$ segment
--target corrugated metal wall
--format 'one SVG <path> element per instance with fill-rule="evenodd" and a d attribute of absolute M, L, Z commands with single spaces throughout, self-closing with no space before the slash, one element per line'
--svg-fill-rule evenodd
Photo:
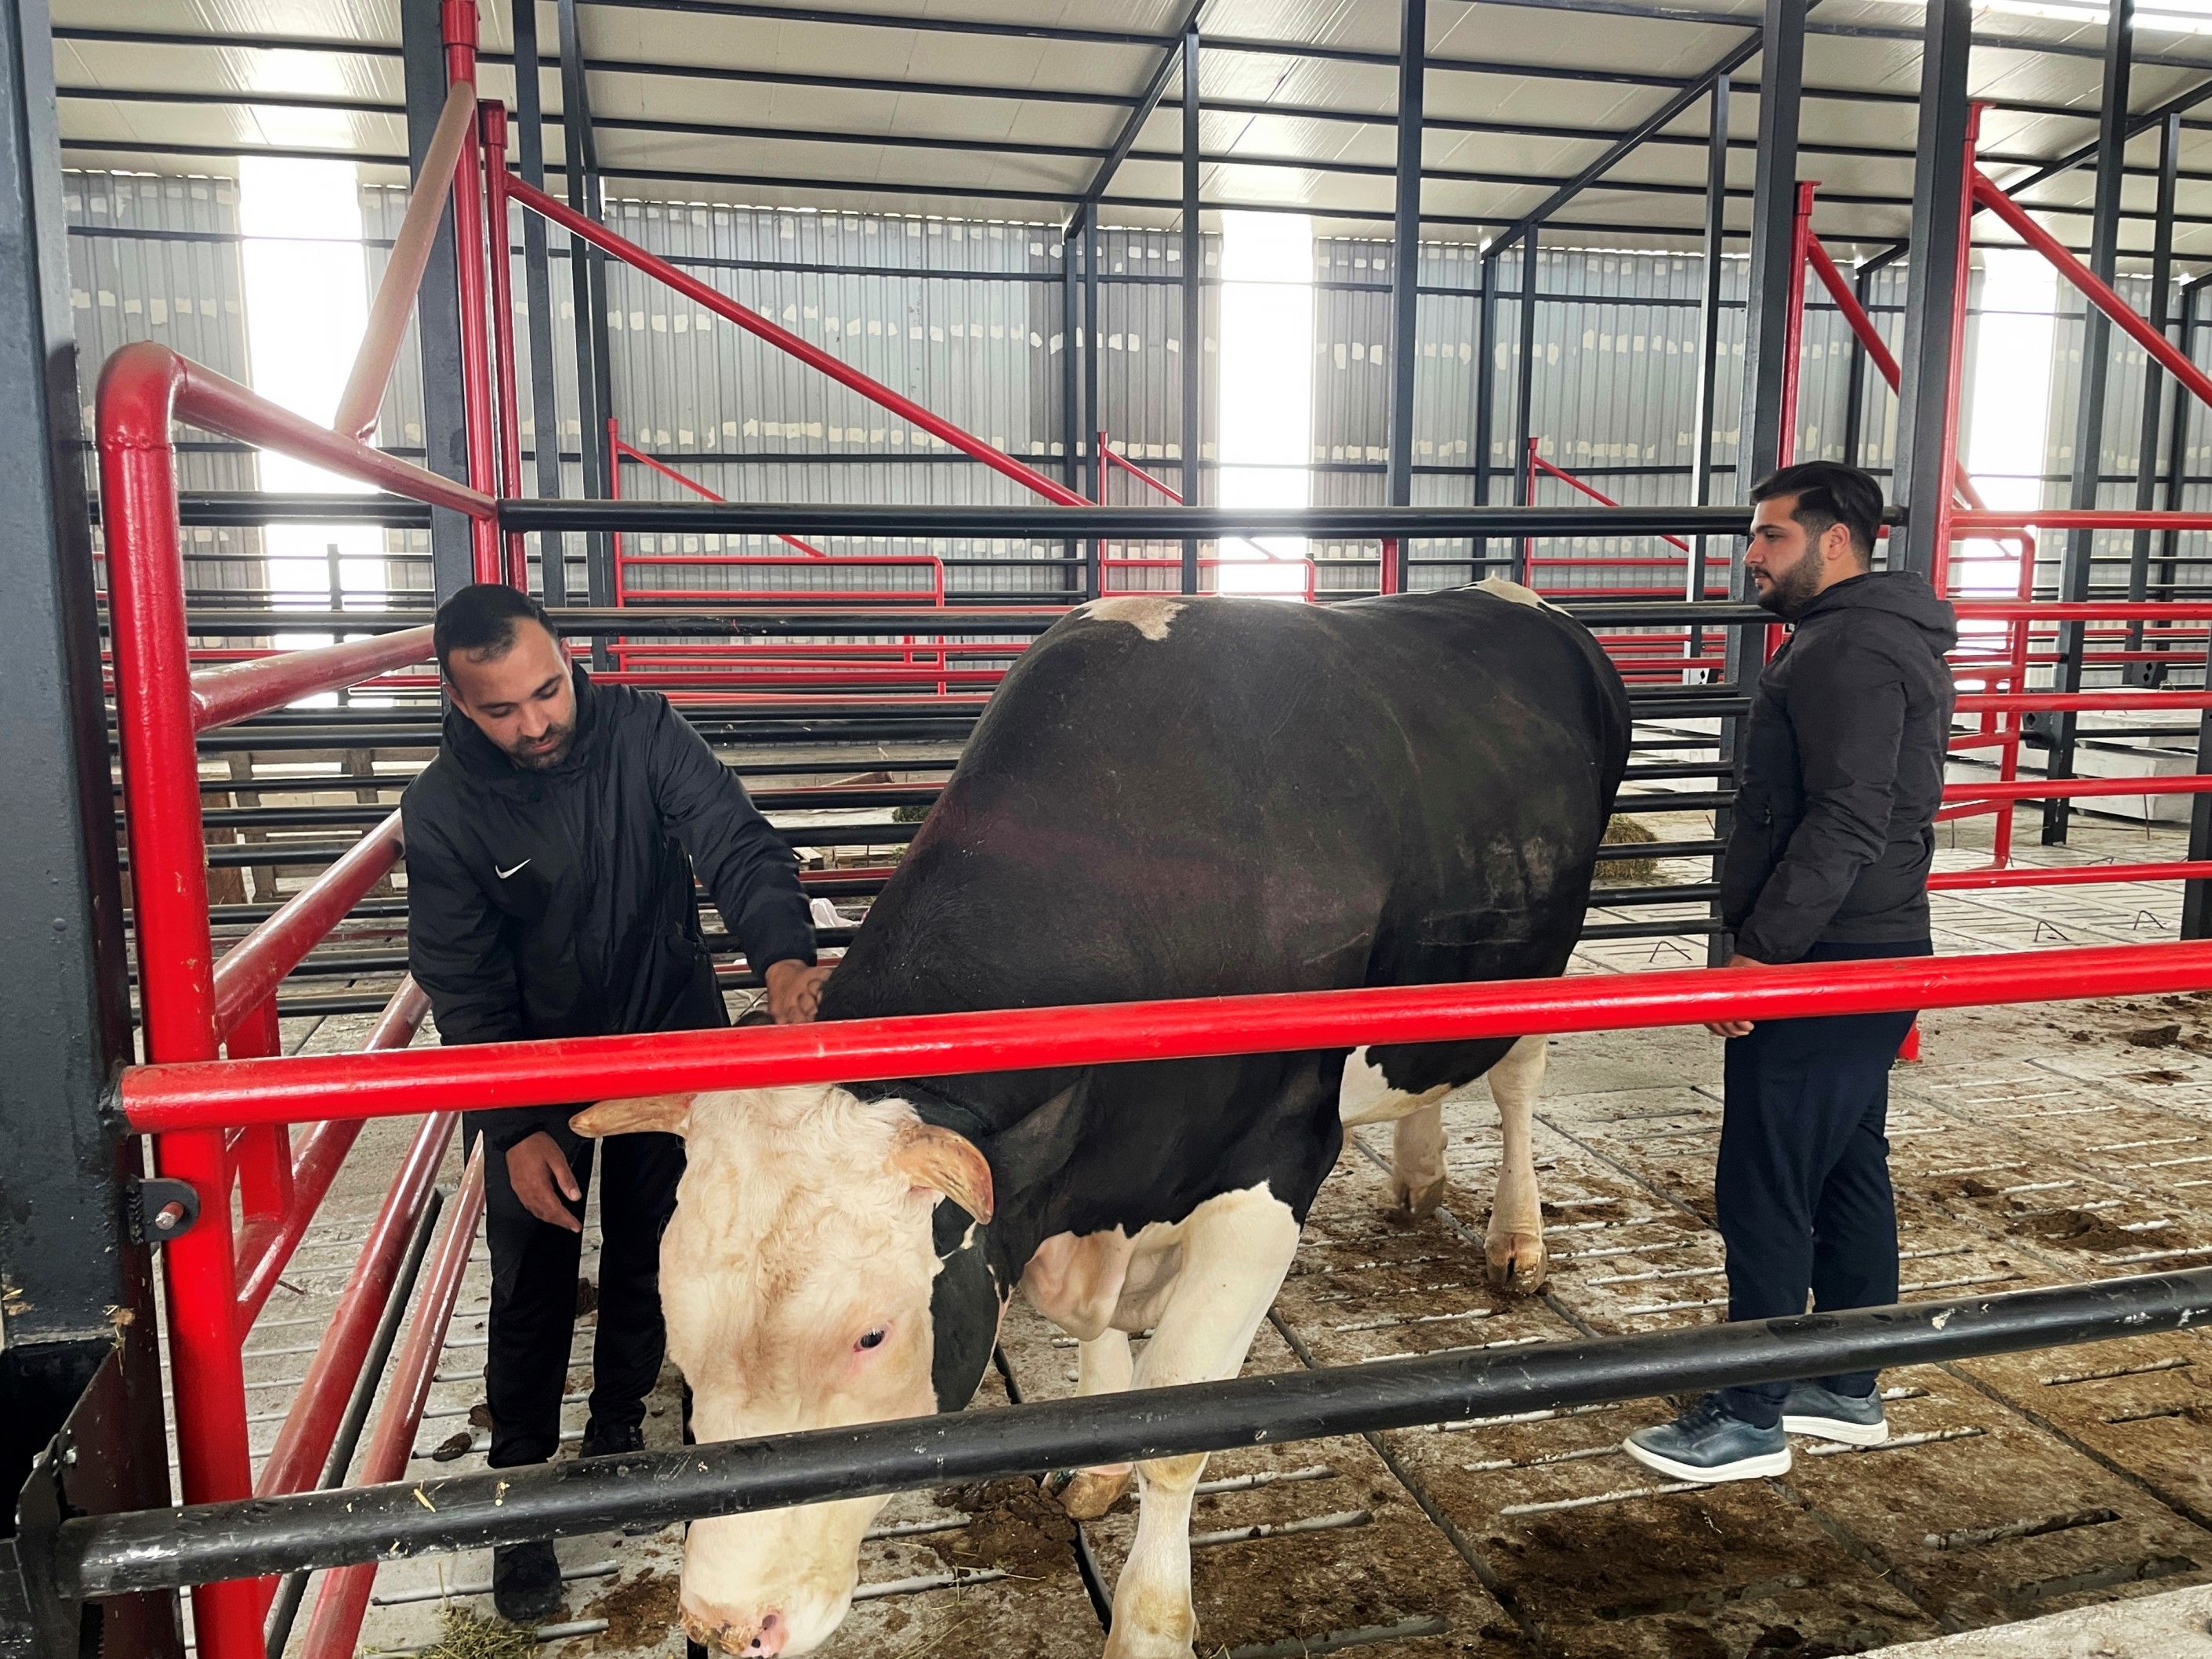
<path fill-rule="evenodd" d="M 111 353 L 127 343 L 151 339 L 240 381 L 249 378 L 238 245 L 235 184 L 227 179 L 157 177 L 70 170 L 64 174 L 64 205 L 70 234 L 71 300 L 78 343 L 83 430 L 88 442 L 94 428 L 93 404 L 100 367 Z M 186 581 L 192 591 L 259 593 L 266 582 L 258 530 L 194 527 L 186 533 Z M 250 490 L 258 487 L 255 458 L 250 450 L 187 430 L 179 434 L 179 481 L 186 490 Z M 87 454 L 88 487 L 97 492 L 96 459 Z"/>
<path fill-rule="evenodd" d="M 1062 389 L 1064 291 L 1057 235 L 1040 227 L 627 202 L 610 211 L 620 232 L 1057 479 L 1067 465 Z M 615 411 L 626 439 L 720 495 L 739 500 L 1012 503 L 1023 489 L 624 266 L 610 265 L 608 320 Z M 1540 255 L 1529 430 L 1542 456 L 1630 504 L 1688 500 L 1702 263 L 1693 255 L 1550 248 Z M 88 401 L 98 362 L 127 339 L 157 338 L 236 378 L 248 379 L 234 187 L 228 180 L 70 173 L 66 192 Z M 1390 354 L 1389 243 L 1329 238 L 1316 243 L 1311 498 L 1318 504 L 1379 503 L 1384 492 Z M 1099 421 L 1119 451 L 1180 489 L 1182 481 L 1181 240 L 1172 234 L 1109 230 L 1101 236 Z M 1475 247 L 1434 243 L 1421 249 L 1413 497 L 1418 504 L 1472 501 L 1482 262 Z M 871 550 L 944 556 L 956 592 L 1055 591 L 1070 581 L 1067 543 L 890 540 Z M 1807 313 L 1797 453 L 1843 459 L 1850 356 L 1848 331 L 1818 289 Z M 1490 498 L 1515 500 L 1522 278 L 1517 252 L 1499 260 Z M 1724 271 L 1714 456 L 1720 500 L 1735 492 L 1745 265 L 1732 258 Z M 2122 339 L 2110 382 L 2102 501 L 2133 505 L 2145 355 Z M 2066 500 L 2079 373 L 2079 311 L 2057 321 L 2044 500 Z M 553 234 L 556 368 L 565 490 L 581 492 L 565 237 Z M 193 585 L 246 592 L 263 586 L 258 532 L 195 531 Z M 794 565 L 768 570 L 647 568 L 644 585 L 823 589 L 854 584 L 853 574 Z M 379 441 L 405 454 L 421 448 L 421 362 L 410 334 L 381 415 Z M 253 488 L 252 455 L 185 434 L 182 476 L 187 489 Z M 1863 376 L 1858 461 L 1881 473 L 1894 464 L 1895 399 L 1870 368 Z M 1373 542 L 1316 546 L 1324 590 L 1371 587 L 1378 550 Z M 368 277 L 379 278 L 405 192 L 363 190 Z M 1654 538 L 1561 539 L 1536 544 L 1537 557 L 1662 556 Z M 1418 586 L 1468 579 L 1474 550 L 1467 543 L 1419 544 Z M 1906 272 L 1893 264 L 1870 283 L 1869 308 L 1895 349 Z M 2193 422 L 2184 506 L 2212 507 L 2212 443 Z M 393 588 L 428 587 L 425 538 L 394 534 Z M 787 552 L 705 537 L 664 545 L 635 538 L 633 553 Z M 2212 582 L 2212 547 L 2194 533 L 2178 545 L 2179 580 Z M 1207 287 L 1205 422 L 1214 424 L 1218 289 Z M 2100 538 L 2099 586 L 2124 586 L 2132 537 Z M 626 495 L 674 499 L 681 488 L 632 462 L 623 469 Z M 1550 568 L 1551 580 L 1620 584 L 1629 568 Z M 878 568 L 868 580 L 889 590 L 924 584 L 913 567 Z M 1111 544 L 1109 556 L 1174 558 L 1174 544 Z M 1115 473 L 1107 500 L 1158 500 L 1146 485 Z M 1172 585 L 1172 571 L 1128 569 L 1115 586 Z M 1565 484 L 1537 482 L 1538 502 L 1572 500 Z M 2045 544 L 2042 585 L 2055 583 L 2057 538 Z M 524 351 L 525 444 L 536 443 Z M 571 592 L 582 588 L 580 544 L 571 547 Z M 2131 301 L 2148 303 L 2146 281 L 2122 283 Z M 518 252 L 514 293 L 526 303 Z"/>

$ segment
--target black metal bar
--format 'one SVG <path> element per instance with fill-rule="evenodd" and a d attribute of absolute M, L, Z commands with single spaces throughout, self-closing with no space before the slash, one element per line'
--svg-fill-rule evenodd
<path fill-rule="evenodd" d="M 453 206 L 449 201 L 441 217 L 416 301 L 416 329 L 422 364 L 422 415 L 425 465 L 447 477 L 469 480 L 465 413 L 458 366 L 461 360 L 458 258 Z M 403 0 L 400 9 L 410 179 L 418 185 L 422 159 L 447 103 L 449 85 L 442 35 L 441 0 Z M 429 510 L 434 592 L 442 598 L 474 580 L 470 520 L 458 511 L 440 507 Z"/>
<path fill-rule="evenodd" d="M 1893 497 L 1909 514 L 1903 541 L 1893 536 L 1888 553 L 1891 563 L 1931 577 L 1948 554 L 1938 545 L 1937 507 L 1950 488 L 1954 465 L 1947 431 L 1951 404 L 1950 366 L 1957 349 L 1954 304 L 1965 224 L 1961 209 L 1967 187 L 1965 150 L 1970 116 L 1967 96 L 1972 0 L 1929 0 L 1926 20 L 1906 301 Z"/>
<path fill-rule="evenodd" d="M 586 495 L 603 499 L 611 492 L 606 422 L 611 412 L 611 345 L 606 324 L 606 276 L 605 258 L 594 248 L 578 249 L 572 240 L 570 257 L 582 485 Z M 598 222 L 601 216 L 601 185 L 591 123 L 587 71 L 574 0 L 558 0 L 557 12 L 562 106 L 562 115 L 568 198 L 571 209 Z M 586 537 L 586 593 L 594 606 L 612 605 L 615 597 L 612 541 L 605 531 L 595 529 Z M 603 667 L 606 660 L 602 652 L 593 660 Z"/>
<path fill-rule="evenodd" d="M 1726 230 L 1725 193 L 1729 154 L 1729 94 L 1727 75 L 1720 73 L 1712 78 L 1709 112 L 1707 191 L 1699 301 L 1700 311 L 1690 499 L 1698 506 L 1710 505 L 1712 498 L 1713 460 Z M 1694 601 L 1705 599 L 1709 546 L 1705 537 L 1692 538 L 1686 563 L 1685 599 Z M 1693 630 L 1688 644 L 1689 656 L 1702 655 L 1704 639 Z"/>
<path fill-rule="evenodd" d="M 1181 471 L 1182 493 L 1187 504 L 1200 501 L 1201 389 L 1204 361 L 1201 282 L 1200 33 L 1194 23 L 1182 35 L 1182 68 L 1184 100 L 1182 125 L 1182 237 Z M 1200 544 L 1193 538 L 1182 542 L 1181 592 L 1192 594 L 1200 592 Z"/>
<path fill-rule="evenodd" d="M 1515 505 L 1525 508 L 1532 507 L 1533 477 L 1528 456 L 1532 440 L 1538 269 L 1540 264 L 1541 224 L 1532 224 L 1519 240 L 1522 292 L 1518 312 L 1519 339 L 1515 392 L 1515 434 L 1512 455 Z M 1534 538 L 1526 534 L 1512 542 L 1511 580 L 1526 584 Z"/>
<path fill-rule="evenodd" d="M 2180 135 L 2179 113 L 2168 115 L 2160 131 L 2160 178 L 2148 321 L 2164 337 L 2169 331 L 2173 248 L 2173 210 Z M 2158 481 L 2156 461 L 2168 387 L 2162 369 L 2146 354 L 2137 452 L 2136 508 L 2147 511 L 2154 507 Z M 2130 601 L 2142 602 L 2148 595 L 2152 532 L 2148 528 L 2133 533 L 2127 594 Z M 2124 683 L 2147 687 L 2162 682 L 2166 664 L 2130 662 L 2124 671 Z M 2126 645 L 2130 651 L 2142 648 L 2146 630 L 2142 621 L 2130 623 Z"/>
<path fill-rule="evenodd" d="M 1735 507 L 1639 506 L 1598 508 L 1447 506 L 1279 508 L 1119 506 L 1073 507 L 1043 504 L 987 507 L 621 501 L 514 501 L 501 504 L 503 526 L 521 530 L 606 528 L 648 532 L 763 534 L 811 532 L 834 536 L 1056 538 L 1072 533 L 1160 540 L 1194 535 L 1210 539 L 1223 534 L 1368 537 L 1409 533 L 1426 538 L 1517 534 L 1739 533 L 1748 527 L 1749 509 Z"/>
<path fill-rule="evenodd" d="M 1848 331 L 1850 340 L 1847 386 L 1844 447 L 1845 463 L 1854 466 L 1861 466 L 1866 396 L 1868 356 L 1855 331 Z M 1862 267 L 1853 273 L 1853 295 L 1864 310 L 1872 289 L 1872 273 Z"/>
<path fill-rule="evenodd" d="M 2190 439 L 2198 412 L 2197 401 L 2177 386 L 2174 392 L 2176 409 L 2169 431 L 2164 509 L 2170 512 L 2180 509 L 2188 480 L 2187 467 Z M 2206 273 L 2184 285 L 2178 301 L 2178 344 L 2185 357 L 2191 356 L 2197 322 L 2197 296 L 2212 280 L 2212 273 Z M 2155 585 L 2165 598 L 2174 598 L 2180 532 L 2169 528 L 2160 532 L 2160 573 Z"/>
<path fill-rule="evenodd" d="M 1044 93 L 1044 98 L 1127 107 L 1129 112 L 1111 146 L 1076 200 L 1079 206 L 1095 208 L 1105 193 L 1123 161 L 1127 159 L 1152 113 L 1160 106 L 1169 82 L 1182 63 L 1182 36 L 1196 27 L 1205 0 L 1191 0 L 1175 32 L 1161 39 L 1162 54 L 1139 94 L 1133 100 L 1125 95 Z M 972 91 L 984 96 L 995 95 L 987 88 L 957 88 L 962 95 Z M 901 82 L 884 82 L 885 88 L 898 91 Z"/>
<path fill-rule="evenodd" d="M 1478 506 L 1488 506 L 1495 461 L 1497 307 L 1499 302 L 1499 252 L 1494 246 L 1483 253 L 1480 268 L 1473 422 L 1474 500 Z M 1479 538 L 1472 544 L 1476 568 L 1482 568 L 1488 558 L 1488 541 Z"/>
<path fill-rule="evenodd" d="M 1850 1370 L 1920 1364 L 2183 1328 L 2212 1314 L 2212 1268 L 1988 1297 L 1871 1309 L 1289 1372 L 733 1442 L 279 1498 L 69 1520 L 59 1528 L 52 1580 L 70 1601 L 171 1586 L 791 1506 L 1073 1466 L 1197 1453 Z"/>
<path fill-rule="evenodd" d="M 1088 205 L 1079 210 L 1077 222 L 1083 253 L 1083 317 L 1079 337 L 1083 453 L 1089 458 L 1085 493 L 1093 501 L 1103 502 L 1106 465 L 1097 441 L 1101 406 L 1101 374 L 1099 270 L 1104 254 L 1097 208 Z M 1104 592 L 1103 545 L 1095 534 L 1085 542 L 1085 596 L 1095 599 Z"/>
<path fill-rule="evenodd" d="M 2135 0 L 2112 0 L 2107 27 L 2090 269 L 2107 284 L 2113 280 L 2117 264 L 2123 162 L 2130 98 Z M 2081 356 L 2081 373 L 2069 501 L 2077 510 L 2097 506 L 2112 352 L 2111 320 L 2101 309 L 2085 302 Z M 2087 597 L 2097 532 L 2078 529 L 2067 537 L 2060 562 L 2059 598 L 2076 602 Z M 2087 629 L 2079 623 L 2067 623 L 2058 629 L 2052 688 L 2063 693 L 2080 690 Z M 2079 717 L 2066 710 L 2051 720 L 2045 774 L 2053 779 L 2072 777 Z M 2045 845 L 2064 845 L 2073 802 L 2063 796 L 2044 802 L 2040 839 Z"/>
<path fill-rule="evenodd" d="M 1796 367 L 1785 361 L 1791 281 L 1802 279 L 1792 263 L 1796 188 L 1796 142 L 1802 94 L 1806 0 L 1766 0 L 1759 100 L 1759 144 L 1750 244 L 1741 429 L 1746 442 L 1740 457 L 1739 482 L 1747 483 L 1776 465 L 1794 436 L 1782 427 L 1784 384 Z"/>
<path fill-rule="evenodd" d="M 1388 433 L 1386 499 L 1393 506 L 1411 505 L 1418 334 L 1425 78 L 1427 48 L 1427 0 L 1401 0 L 1401 33 L 1397 58 L 1396 149 L 1390 302 L 1392 358 Z M 1395 565 L 1383 586 L 1402 592 L 1410 586 L 1411 543 L 1402 539 L 1383 543 L 1382 554 Z"/>
<path fill-rule="evenodd" d="M 521 214 L 537 495 L 550 499 L 562 495 L 550 264 L 546 224 L 539 214 Z M 519 168 L 524 181 L 540 190 L 544 186 L 544 133 L 536 0 L 513 0 L 512 14 Z M 539 538 L 543 602 L 556 607 L 567 605 L 567 538 L 556 532 Z M 505 248 L 507 232 L 504 226 L 496 228 L 495 246 Z"/>

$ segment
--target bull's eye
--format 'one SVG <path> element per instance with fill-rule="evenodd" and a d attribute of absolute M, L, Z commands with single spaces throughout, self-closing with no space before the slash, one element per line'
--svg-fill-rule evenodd
<path fill-rule="evenodd" d="M 855 1341 L 854 1347 L 862 1351 L 872 1350 L 880 1346 L 885 1339 L 886 1330 L 879 1328 L 865 1334 Z"/>

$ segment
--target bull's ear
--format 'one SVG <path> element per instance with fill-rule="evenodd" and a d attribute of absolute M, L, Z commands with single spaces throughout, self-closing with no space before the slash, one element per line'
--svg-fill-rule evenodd
<path fill-rule="evenodd" d="M 571 1118 L 569 1127 L 579 1134 L 595 1139 L 622 1133 L 652 1132 L 683 1134 L 686 1132 L 690 1109 L 695 1097 L 690 1094 L 666 1094 L 603 1101 Z"/>
<path fill-rule="evenodd" d="M 890 1158 L 891 1169 L 906 1176 L 915 1187 L 930 1188 L 952 1200 L 979 1223 L 989 1223 L 995 1205 L 990 1166 L 973 1143 L 950 1129 L 918 1121 L 903 1129 Z"/>

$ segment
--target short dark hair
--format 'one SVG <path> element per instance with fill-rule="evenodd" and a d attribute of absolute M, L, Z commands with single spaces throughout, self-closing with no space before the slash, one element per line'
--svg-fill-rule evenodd
<path fill-rule="evenodd" d="M 1779 497 L 1796 497 L 1791 517 L 1815 540 L 1837 523 L 1845 526 L 1860 562 L 1870 564 L 1885 507 L 1880 484 L 1864 471 L 1832 461 L 1810 461 L 1782 468 L 1755 484 L 1749 495 L 1753 505 Z"/>
<path fill-rule="evenodd" d="M 502 655 L 514 645 L 516 623 L 526 618 L 555 633 L 544 607 L 526 592 L 501 583 L 478 583 L 460 589 L 437 608 L 434 627 L 434 647 L 441 673 L 450 679 L 452 653 L 463 651 L 485 661 Z"/>

